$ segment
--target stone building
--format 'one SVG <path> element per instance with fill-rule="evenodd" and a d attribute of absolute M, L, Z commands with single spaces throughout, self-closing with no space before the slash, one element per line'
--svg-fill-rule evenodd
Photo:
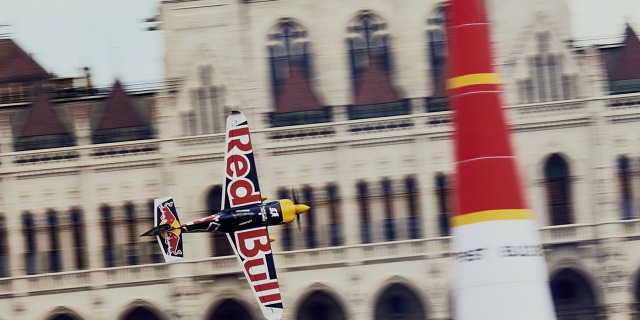
<path fill-rule="evenodd" d="M 262 192 L 272 198 L 288 197 L 292 186 L 313 209 L 303 216 L 303 233 L 290 226 L 272 227 L 271 232 L 287 319 L 453 319 L 448 218 L 452 209 L 452 134 L 444 84 L 447 53 L 444 4 L 436 1 L 162 0 L 157 20 L 165 38 L 166 85 L 156 90 L 139 90 L 117 82 L 105 90 L 51 77 L 10 40 L 0 40 L 0 270 L 0 305 L 6 312 L 1 319 L 260 319 L 260 312 L 224 237 L 202 234 L 184 236 L 185 262 L 163 264 L 155 243 L 136 237 L 151 226 L 151 199 L 173 195 L 182 221 L 190 220 L 218 209 L 220 202 L 225 117 L 232 108 L 242 110 L 249 118 Z M 632 25 L 626 27 L 624 41 L 615 45 L 579 48 L 570 41 L 570 12 L 565 1 L 538 0 L 514 1 L 488 0 L 497 65 L 503 76 L 506 106 L 528 200 L 536 216 L 546 254 L 550 284 L 559 319 L 630 319 L 637 316 L 640 297 L 640 242 L 638 155 L 640 131 L 632 129 L 640 119 L 640 43 Z M 11 58 L 31 67 L 14 78 L 4 62 Z"/>

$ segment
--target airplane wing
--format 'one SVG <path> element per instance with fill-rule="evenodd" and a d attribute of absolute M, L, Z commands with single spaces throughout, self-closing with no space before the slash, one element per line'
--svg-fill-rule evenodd
<path fill-rule="evenodd" d="M 226 134 L 225 167 L 225 179 L 223 188 L 222 203 L 222 210 L 234 208 L 239 208 L 261 203 L 261 197 L 257 174 L 247 120 L 245 116 L 239 111 L 232 111 L 227 120 Z"/>
<path fill-rule="evenodd" d="M 266 227 L 255 228 L 227 233 L 227 236 L 244 272 L 247 280 L 259 304 L 264 316 L 270 320 L 278 320 L 282 318 L 283 309 L 277 277 L 267 229 Z M 256 205 L 262 202 L 247 119 L 240 111 L 232 111 L 227 120 L 225 152 L 225 178 L 222 197 L 222 210 L 229 209 L 236 209 Z"/>
<path fill-rule="evenodd" d="M 242 267 L 245 275 L 263 314 L 268 320 L 280 320 L 283 312 L 283 308 L 277 276 L 267 229 L 266 227 L 260 227 L 256 228 L 237 231 L 226 234 Z"/>

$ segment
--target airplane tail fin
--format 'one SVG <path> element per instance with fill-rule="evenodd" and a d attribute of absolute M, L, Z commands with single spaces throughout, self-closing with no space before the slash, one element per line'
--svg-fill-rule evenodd
<path fill-rule="evenodd" d="M 140 236 L 155 236 L 162 250 L 164 259 L 167 262 L 183 260 L 183 255 L 182 232 L 177 212 L 172 197 L 154 198 L 154 227 Z"/>

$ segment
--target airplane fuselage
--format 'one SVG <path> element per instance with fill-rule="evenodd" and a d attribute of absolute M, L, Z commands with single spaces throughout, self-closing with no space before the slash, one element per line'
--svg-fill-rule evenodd
<path fill-rule="evenodd" d="M 180 225 L 182 232 L 222 232 L 226 233 L 263 226 L 279 225 L 284 223 L 280 201 L 273 201 L 265 203 L 235 210 L 224 210 L 204 218 L 196 220 Z"/>

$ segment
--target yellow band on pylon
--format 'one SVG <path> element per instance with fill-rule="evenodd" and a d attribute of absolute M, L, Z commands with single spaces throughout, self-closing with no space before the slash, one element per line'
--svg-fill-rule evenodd
<path fill-rule="evenodd" d="M 454 77 L 447 80 L 447 89 L 453 89 L 472 85 L 491 84 L 500 84 L 501 82 L 500 75 L 497 73 L 479 73 L 475 74 L 470 74 Z"/>
<path fill-rule="evenodd" d="M 490 210 L 482 211 L 471 213 L 455 216 L 451 218 L 451 223 L 452 227 L 455 227 L 470 224 L 481 222 L 501 220 L 528 220 L 533 219 L 529 209 L 501 209 L 499 210 Z"/>

